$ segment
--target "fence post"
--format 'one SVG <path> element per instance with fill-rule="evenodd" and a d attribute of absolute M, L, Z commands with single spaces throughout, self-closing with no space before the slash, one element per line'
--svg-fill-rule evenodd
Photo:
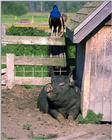
<path fill-rule="evenodd" d="M 7 54 L 6 57 L 7 70 L 6 75 L 7 73 L 7 81 L 6 86 L 10 89 L 14 86 L 15 82 L 14 81 L 14 54 Z"/>

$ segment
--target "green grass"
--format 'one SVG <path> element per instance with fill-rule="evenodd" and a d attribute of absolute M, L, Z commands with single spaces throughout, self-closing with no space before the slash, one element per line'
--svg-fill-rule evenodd
<path fill-rule="evenodd" d="M 47 13 L 29 13 L 21 16 L 7 15 L 1 15 L 1 19 L 2 23 L 6 24 L 7 25 L 11 25 L 19 23 L 21 19 L 29 19 L 27 20 L 32 21 L 32 17 L 33 15 L 34 23 L 34 24 L 43 23 L 48 23 L 48 21 L 49 13 L 45 12 Z M 67 13 L 66 14 L 68 17 L 69 20 L 72 15 L 73 17 L 73 13 Z"/>
<path fill-rule="evenodd" d="M 44 86 L 36 85 L 22 85 L 24 88 L 29 89 L 42 88 Z"/>
<path fill-rule="evenodd" d="M 41 22 L 48 23 L 48 17 L 44 16 L 34 16 L 34 23 L 41 23 L 39 22 L 43 23 Z"/>
<path fill-rule="evenodd" d="M 37 136 L 32 138 L 32 140 L 46 140 L 50 139 L 57 138 L 57 134 L 48 134 L 48 136 Z"/>
<path fill-rule="evenodd" d="M 33 18 L 34 23 L 48 23 L 48 14 L 38 14 L 38 12 L 36 16 L 36 14 L 34 15 L 28 14 L 21 16 L 6 15 L 1 15 L 1 19 L 2 23 L 7 24 L 14 24 L 19 23 L 21 19 L 29 19 L 27 20 L 32 21 L 32 16 Z"/>
<path fill-rule="evenodd" d="M 28 27 L 19 27 L 11 26 L 11 27 L 7 29 L 6 34 L 8 35 L 12 35 L 25 36 L 49 36 L 49 33 L 43 31 L 36 28 Z M 29 46 L 28 44 L 27 46 Z M 34 44 L 33 46 L 35 46 Z"/>
<path fill-rule="evenodd" d="M 47 140 L 49 139 L 43 136 L 40 136 L 32 138 L 32 140 Z"/>
<path fill-rule="evenodd" d="M 19 66 L 21 65 L 16 65 L 15 68 L 15 74 L 16 76 L 25 77 L 48 77 L 49 75 L 48 66 L 27 66 L 23 65 Z M 3 64 L 2 63 L 1 68 L 6 68 L 6 66 L 7 65 Z"/>
<path fill-rule="evenodd" d="M 1 52 L 2 56 L 4 56 L 8 53 L 13 53 L 17 56 L 22 56 L 27 55 L 25 56 L 30 56 L 34 55 L 35 56 L 39 56 L 43 55 L 44 56 L 48 56 L 48 46 L 44 46 L 34 45 L 23 45 L 20 44 L 16 45 L 6 45 L 5 47 L 1 47 Z"/>
<path fill-rule="evenodd" d="M 46 66 L 15 66 L 16 76 L 30 77 L 47 77 L 48 75 L 48 67 Z"/>
<path fill-rule="evenodd" d="M 89 124 L 87 123 L 94 124 L 100 124 L 102 119 L 103 115 L 99 113 L 99 114 L 94 113 L 92 110 L 89 110 L 86 117 L 84 119 L 80 113 L 76 120 L 79 124 Z"/>
<path fill-rule="evenodd" d="M 2 70 L 4 68 L 6 68 L 6 64 L 2 64 L 1 66 Z"/>

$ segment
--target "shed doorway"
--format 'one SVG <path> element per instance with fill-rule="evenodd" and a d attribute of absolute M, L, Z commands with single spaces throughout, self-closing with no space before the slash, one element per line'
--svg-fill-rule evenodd
<path fill-rule="evenodd" d="M 85 42 L 80 42 L 82 43 L 77 44 L 76 49 L 76 84 L 81 90 L 83 78 L 84 67 L 85 59 Z"/>

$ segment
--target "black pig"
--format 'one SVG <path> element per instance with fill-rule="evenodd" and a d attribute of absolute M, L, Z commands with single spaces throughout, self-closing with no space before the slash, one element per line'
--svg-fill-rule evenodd
<path fill-rule="evenodd" d="M 68 77 L 61 76 L 57 78 L 58 77 L 53 77 L 52 79 L 52 83 L 48 86 L 44 86 L 48 88 L 43 88 L 39 96 L 39 105 L 40 111 L 47 113 L 48 113 L 61 122 L 63 118 L 73 119 L 72 120 L 76 119 L 76 118 L 80 111 L 80 105 L 81 101 L 80 96 L 80 92 L 79 88 L 75 86 L 74 81 L 72 78 L 72 77 L 71 73 Z"/>
<path fill-rule="evenodd" d="M 48 97 L 49 101 L 52 102 L 54 109 L 56 109 L 58 115 L 58 113 L 60 113 L 66 118 L 70 118 L 70 119 L 72 118 L 74 120 L 76 118 L 80 111 L 80 105 L 81 101 L 80 96 L 80 92 L 79 88 L 74 85 L 74 82 L 73 82 L 71 77 L 70 76 L 68 80 L 65 79 L 64 81 L 57 84 L 52 84 L 53 88 L 52 93 L 49 92 Z M 55 118 L 55 114 L 54 112 L 54 116 Z"/>

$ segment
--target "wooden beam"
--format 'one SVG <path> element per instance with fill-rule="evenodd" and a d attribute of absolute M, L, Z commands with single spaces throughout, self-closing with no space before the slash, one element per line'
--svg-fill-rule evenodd
<path fill-rule="evenodd" d="M 6 68 L 7 72 L 6 70 L 7 78 L 7 86 L 10 90 L 14 85 L 15 84 L 14 79 L 14 54 L 7 54 L 7 63 L 6 61 L 7 65 L 7 70 Z"/>
<path fill-rule="evenodd" d="M 15 84 L 22 85 L 44 85 L 50 83 L 51 83 L 51 77 L 15 77 Z"/>
<path fill-rule="evenodd" d="M 7 36 L 2 36 L 2 44 L 25 44 L 29 45 L 27 44 L 32 45 L 52 45 L 61 46 L 65 46 L 65 38 L 63 37 L 59 38 L 61 37 L 55 38 L 57 37 L 47 37 L 33 36 L 9 36 L 5 35 Z"/>
<path fill-rule="evenodd" d="M 45 57 L 47 58 L 42 57 L 44 58 L 34 57 L 35 58 L 31 57 L 17 56 L 15 58 L 15 64 L 18 65 L 38 65 L 53 66 L 64 66 L 62 67 L 66 66 L 66 58 L 49 58 Z"/>
<path fill-rule="evenodd" d="M 15 56 L 14 60 L 14 64 L 17 65 L 39 65 L 43 66 L 41 65 L 50 66 L 59 66 L 66 67 L 66 57 L 50 57 L 52 58 L 46 57 L 39 57 L 33 56 L 35 57 L 27 56 Z M 2 64 L 6 64 L 6 58 L 7 57 L 3 56 L 1 58 L 2 61 L 1 62 Z"/>

